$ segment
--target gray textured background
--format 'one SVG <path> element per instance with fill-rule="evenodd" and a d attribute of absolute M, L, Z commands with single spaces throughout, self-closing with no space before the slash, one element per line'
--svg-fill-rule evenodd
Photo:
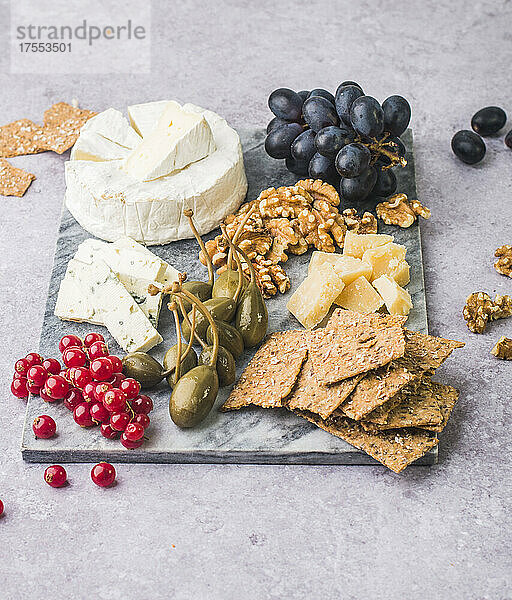
<path fill-rule="evenodd" d="M 13 162 L 35 172 L 38 178 L 24 198 L 1 198 L 3 212 L 0 238 L 2 310 L 0 372 L 3 393 L 0 414 L 0 494 L 7 512 L 0 522 L 0 597 L 7 600 L 50 598 L 255 599 L 310 598 L 511 599 L 511 454 L 510 449 L 511 363 L 499 362 L 488 353 L 499 335 L 512 335 L 512 320 L 497 322 L 481 337 L 469 333 L 459 314 L 466 295 L 478 289 L 512 293 L 512 282 L 492 270 L 492 253 L 499 244 L 510 242 L 512 154 L 504 148 L 502 139 L 490 139 L 486 161 L 471 169 L 452 157 L 448 143 L 455 130 L 467 127 L 474 110 L 495 103 L 511 112 L 511 6 L 509 2 L 290 2 L 185 1 L 181 3 L 155 2 L 153 10 L 153 74 L 141 76 L 10 76 L 5 27 L 0 39 L 0 122 L 23 117 L 38 119 L 50 103 L 77 97 L 84 107 L 99 109 L 167 97 L 199 103 L 223 114 L 234 126 L 257 125 L 267 121 L 266 96 L 275 86 L 335 88 L 342 79 L 355 79 L 380 100 L 393 93 L 403 93 L 412 103 L 419 197 L 432 209 L 433 218 L 422 225 L 430 331 L 468 342 L 443 369 L 443 379 L 461 388 L 462 398 L 443 436 L 439 464 L 395 475 L 380 467 L 182 466 L 120 465 L 117 487 L 103 491 L 91 484 L 88 465 L 69 465 L 69 487 L 55 491 L 42 482 L 43 466 L 22 463 L 19 446 L 25 406 L 7 392 L 14 359 L 37 347 L 63 196 L 63 157 L 47 154 L 19 158 Z M 7 2 L 0 1 L 0 23 L 8 22 Z"/>

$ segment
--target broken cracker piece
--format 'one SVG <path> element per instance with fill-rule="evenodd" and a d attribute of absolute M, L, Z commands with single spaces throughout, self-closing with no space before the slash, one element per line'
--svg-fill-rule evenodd
<path fill-rule="evenodd" d="M 24 194 L 35 178 L 35 175 L 13 166 L 6 159 L 0 159 L 0 195 L 7 196 L 15 196 L 22 197 Z"/>
<path fill-rule="evenodd" d="M 332 384 L 380 367 L 403 355 L 405 351 L 405 341 L 402 325 L 402 320 L 388 315 L 364 314 L 338 309 L 334 313 L 325 329 L 320 329 L 313 331 L 307 341 L 309 356 L 313 364 L 318 382 L 326 384 Z"/>
<path fill-rule="evenodd" d="M 410 464 L 423 456 L 438 443 L 438 438 L 429 432 L 419 429 L 398 429 L 390 431 L 374 432 L 366 432 L 360 424 L 340 415 L 333 415 L 324 421 L 317 415 L 303 411 L 294 411 L 299 415 L 327 432 L 340 438 L 357 448 L 362 450 L 397 474 Z"/>
<path fill-rule="evenodd" d="M 28 119 L 21 119 L 0 127 L 0 156 L 5 158 L 38 153 L 47 150 L 43 128 Z"/>
<path fill-rule="evenodd" d="M 353 390 L 363 375 L 360 375 L 347 379 L 337 384 L 329 386 L 320 383 L 316 378 L 312 362 L 308 359 L 303 366 L 294 388 L 286 403 L 287 407 L 291 410 L 299 409 L 306 410 L 318 414 L 325 419 L 346 399 Z"/>
<path fill-rule="evenodd" d="M 432 374 L 450 356 L 454 349 L 463 347 L 464 343 L 420 333 L 405 330 L 406 343 L 404 356 L 399 358 L 388 365 L 366 375 L 358 384 L 347 400 L 341 405 L 340 410 L 347 416 L 355 420 L 360 420 L 370 413 L 390 400 L 406 386 L 414 381 L 418 381 L 423 374 Z"/>
<path fill-rule="evenodd" d="M 502 336 L 498 341 L 491 351 L 493 355 L 500 359 L 507 360 L 512 360 L 512 339 Z"/>
<path fill-rule="evenodd" d="M 43 128 L 45 148 L 61 154 L 73 146 L 78 138 L 81 128 L 85 122 L 97 114 L 95 112 L 75 107 L 63 102 L 55 104 L 45 111 L 44 116 L 44 128 Z"/>
<path fill-rule="evenodd" d="M 306 358 L 307 354 L 303 330 L 272 333 L 258 350 L 242 374 L 239 380 L 221 409 L 223 411 L 236 410 L 249 405 L 254 405 L 266 408 L 274 408 L 284 406 L 283 402 L 291 392 Z"/>
<path fill-rule="evenodd" d="M 427 426 L 421 428 L 438 433 L 442 431 L 446 425 L 454 407 L 459 397 L 459 391 L 451 386 L 438 383 L 438 382 L 430 381 L 433 387 L 436 395 L 436 399 L 442 415 L 442 421 L 440 424 L 433 426 Z"/>

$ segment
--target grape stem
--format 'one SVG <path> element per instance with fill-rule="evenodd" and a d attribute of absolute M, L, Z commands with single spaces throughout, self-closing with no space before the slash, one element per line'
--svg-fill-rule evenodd
<path fill-rule="evenodd" d="M 377 154 L 381 154 L 387 157 L 390 161 L 390 165 L 384 165 L 380 170 L 386 170 L 399 164 L 403 167 L 407 166 L 407 161 L 404 157 L 400 157 L 397 153 L 389 149 L 397 146 L 393 141 L 386 141 L 390 133 L 385 133 L 382 139 L 378 141 L 374 138 L 371 142 L 366 142 L 361 139 L 357 140 L 368 148 L 370 151 Z M 372 162 L 373 165 L 377 161 L 377 156 Z"/>

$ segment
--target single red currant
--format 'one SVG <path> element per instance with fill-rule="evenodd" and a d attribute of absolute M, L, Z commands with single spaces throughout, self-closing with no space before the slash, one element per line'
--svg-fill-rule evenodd
<path fill-rule="evenodd" d="M 84 399 L 81 390 L 75 388 L 71 388 L 68 393 L 64 399 L 63 403 L 65 407 L 72 411 L 76 408 L 76 406 L 84 401 Z"/>
<path fill-rule="evenodd" d="M 66 471 L 62 466 L 58 465 L 52 465 L 45 470 L 44 477 L 46 483 L 52 487 L 57 488 L 62 487 L 66 483 L 67 479 L 67 475 Z"/>
<path fill-rule="evenodd" d="M 113 465 L 105 462 L 100 462 L 92 468 L 91 473 L 91 478 L 95 484 L 101 487 L 107 487 L 111 485 L 114 481 L 116 477 L 116 471 Z"/>
<path fill-rule="evenodd" d="M 27 380 L 32 384 L 40 388 L 44 385 L 49 375 L 47 371 L 40 365 L 33 365 L 27 372 Z"/>
<path fill-rule="evenodd" d="M 88 361 L 88 358 L 85 352 L 82 348 L 74 347 L 67 347 L 62 356 L 64 364 L 68 367 L 82 367 L 86 365 Z"/>
<path fill-rule="evenodd" d="M 121 390 L 113 388 L 105 393 L 103 397 L 103 403 L 108 410 L 113 413 L 122 412 L 126 409 L 126 395 Z"/>
<path fill-rule="evenodd" d="M 121 443 L 125 448 L 130 449 L 135 449 L 139 447 L 143 444 L 144 440 L 144 438 L 143 437 L 138 440 L 134 441 L 127 439 L 127 438 L 124 431 L 120 436 Z"/>
<path fill-rule="evenodd" d="M 4 511 L 4 505 L 2 501 L 0 499 L 0 518 L 3 515 Z"/>
<path fill-rule="evenodd" d="M 97 341 L 92 343 L 88 350 L 89 357 L 91 361 L 97 358 L 103 357 L 107 357 L 109 354 L 107 346 L 104 341 Z"/>
<path fill-rule="evenodd" d="M 133 378 L 126 378 L 120 383 L 119 387 L 126 395 L 129 401 L 134 398 L 137 397 L 141 390 L 141 386 L 139 382 Z"/>
<path fill-rule="evenodd" d="M 92 382 L 92 376 L 88 368 L 89 367 L 78 367 L 70 369 L 69 374 L 70 380 L 77 388 L 84 389 L 85 385 Z"/>
<path fill-rule="evenodd" d="M 59 343 L 59 350 L 62 354 L 65 350 L 65 349 L 71 346 L 82 347 L 83 343 L 80 337 L 72 334 L 69 334 L 62 337 Z"/>
<path fill-rule="evenodd" d="M 119 436 L 119 432 L 114 429 L 109 423 L 102 423 L 101 428 L 100 426 L 100 431 L 103 436 L 108 439 L 115 439 Z"/>
<path fill-rule="evenodd" d="M 25 359 L 28 363 L 30 367 L 34 366 L 35 365 L 41 365 L 43 361 L 43 357 L 40 354 L 36 353 L 30 353 L 26 355 Z"/>
<path fill-rule="evenodd" d="M 121 359 L 118 357 L 113 355 L 109 355 L 108 357 L 112 364 L 114 373 L 121 373 L 122 371 L 123 365 Z"/>
<path fill-rule="evenodd" d="M 118 388 L 119 388 L 120 384 L 126 377 L 121 373 L 114 373 L 112 377 L 109 381 L 113 387 Z"/>
<path fill-rule="evenodd" d="M 144 427 L 137 423 L 131 423 L 127 425 L 125 431 L 124 429 L 124 434 L 127 440 L 132 441 L 137 441 L 144 436 Z"/>
<path fill-rule="evenodd" d="M 48 439 L 54 436 L 56 432 L 56 424 L 53 418 L 47 415 L 42 415 L 34 419 L 33 424 L 33 431 L 36 437 L 37 438 Z"/>
<path fill-rule="evenodd" d="M 68 393 L 70 388 L 70 384 L 63 376 L 59 375 L 50 375 L 47 379 L 44 388 L 44 390 L 47 395 L 55 400 L 64 399 Z"/>
<path fill-rule="evenodd" d="M 150 422 L 150 418 L 145 414 L 140 413 L 142 414 L 136 414 L 131 420 L 132 423 L 137 423 L 141 425 L 145 429 L 149 426 Z"/>
<path fill-rule="evenodd" d="M 46 393 L 45 388 L 42 388 L 39 393 L 41 399 L 46 402 L 51 403 L 56 402 L 57 400 L 51 397 Z"/>
<path fill-rule="evenodd" d="M 113 413 L 110 419 L 110 424 L 113 429 L 119 432 L 125 431 L 126 426 L 131 422 L 131 416 L 126 412 L 117 412 Z"/>
<path fill-rule="evenodd" d="M 21 374 L 26 375 L 26 373 L 30 367 L 29 361 L 25 358 L 24 358 L 17 360 L 15 364 L 15 371 Z"/>
<path fill-rule="evenodd" d="M 84 339 L 84 344 L 88 349 L 94 342 L 101 341 L 99 342 L 104 342 L 104 338 L 101 334 L 92 332 L 86 335 Z"/>
<path fill-rule="evenodd" d="M 27 379 L 26 387 L 29 392 L 33 395 L 39 395 L 41 391 L 41 387 L 34 384 L 34 383 Z"/>
<path fill-rule="evenodd" d="M 131 401 L 131 406 L 135 413 L 140 414 L 149 414 L 153 409 L 153 403 L 150 397 L 146 396 L 148 395 L 141 394 Z"/>
<path fill-rule="evenodd" d="M 27 388 L 27 379 L 23 377 L 20 377 L 13 380 L 11 384 L 11 391 L 14 396 L 18 398 L 23 399 L 28 398 L 29 392 Z"/>
<path fill-rule="evenodd" d="M 84 401 L 88 402 L 92 402 L 96 401 L 95 395 L 95 391 L 96 383 L 91 381 L 91 382 L 86 384 L 83 389 L 82 391 L 84 399 Z"/>
<path fill-rule="evenodd" d="M 110 420 L 110 414 L 108 410 L 104 406 L 102 402 L 91 403 L 90 410 L 90 415 L 93 420 L 98 423 L 102 423 Z"/>
<path fill-rule="evenodd" d="M 111 384 L 107 382 L 99 382 L 101 383 L 96 383 L 94 390 L 94 395 L 95 399 L 99 402 L 103 402 L 104 396 L 104 394 L 108 391 L 113 388 L 112 384 Z"/>
<path fill-rule="evenodd" d="M 82 402 L 76 406 L 73 412 L 73 417 L 75 421 L 79 426 L 84 427 L 90 427 L 95 425 L 90 413 L 90 404 L 86 402 Z"/>
<path fill-rule="evenodd" d="M 99 381 L 108 381 L 112 377 L 113 373 L 113 369 L 111 361 L 106 357 L 102 357 L 92 360 L 89 368 L 92 375 L 95 380 Z"/>
<path fill-rule="evenodd" d="M 26 379 L 26 373 L 27 372 L 23 373 L 16 371 L 14 371 L 13 376 L 13 380 L 22 378 L 25 379 Z"/>
<path fill-rule="evenodd" d="M 61 370 L 61 366 L 58 360 L 57 360 L 53 358 L 48 358 L 43 361 L 42 366 L 48 373 L 53 374 L 59 374 Z"/>

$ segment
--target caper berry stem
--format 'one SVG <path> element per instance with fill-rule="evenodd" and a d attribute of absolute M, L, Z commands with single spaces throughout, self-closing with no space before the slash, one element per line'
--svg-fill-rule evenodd
<path fill-rule="evenodd" d="M 244 227 L 255 211 L 257 207 L 256 201 L 252 201 L 254 202 L 251 207 L 247 212 L 242 220 L 238 226 L 233 236 L 232 240 L 233 244 L 237 243 L 239 238 L 243 231 Z M 227 262 L 228 268 L 232 268 L 232 264 L 233 252 L 231 246 L 228 254 L 228 258 Z"/>
<path fill-rule="evenodd" d="M 253 266 L 251 261 L 248 256 L 238 245 L 234 244 L 234 246 L 237 252 L 242 256 L 244 260 L 247 264 L 250 272 L 251 282 L 252 284 L 256 284 L 257 286 L 256 278 L 256 274 Z"/>
<path fill-rule="evenodd" d="M 178 298 L 178 302 L 181 314 L 183 318 L 189 327 L 191 331 L 193 330 L 193 335 L 190 335 L 189 343 L 195 338 L 202 347 L 205 348 L 207 344 L 202 340 L 196 332 L 194 327 L 194 331 L 192 328 L 192 325 L 188 317 L 188 315 L 185 309 L 182 298 Z M 195 305 L 192 307 L 195 308 Z"/>
<path fill-rule="evenodd" d="M 186 290 L 181 288 L 180 284 L 176 283 L 173 287 L 173 292 L 177 294 L 180 297 L 184 297 L 197 306 L 198 309 L 208 321 L 210 326 L 211 326 L 214 338 L 213 341 L 213 349 L 210 367 L 216 368 L 219 346 L 219 336 L 217 327 L 212 316 L 204 304 L 195 296 Z"/>
<path fill-rule="evenodd" d="M 207 251 L 206 247 L 196 227 L 192 218 L 194 213 L 192 209 L 185 209 L 184 214 L 189 221 L 190 227 L 205 257 L 207 264 L 208 273 L 209 277 L 209 283 L 213 288 L 214 280 L 214 270 L 210 255 Z"/>
<path fill-rule="evenodd" d="M 236 248 L 233 242 L 229 236 L 226 227 L 223 223 L 221 226 L 221 230 L 228 245 L 230 249 L 230 253 L 234 255 L 237 266 L 239 278 L 238 279 L 238 283 L 233 299 L 236 303 L 238 300 L 243 287 L 243 282 L 244 276 L 241 261 Z"/>
<path fill-rule="evenodd" d="M 180 360 L 183 361 L 186 359 L 192 348 L 193 342 L 195 336 L 196 318 L 196 308 L 194 305 L 192 308 L 192 322 L 190 326 L 191 333 L 190 338 L 187 345 L 185 350 Z M 180 298 L 179 301 L 182 305 L 183 303 Z M 187 320 L 188 322 L 188 315 Z"/>
<path fill-rule="evenodd" d="M 173 300 L 173 302 L 169 303 L 169 308 L 172 312 L 174 317 L 177 339 L 177 353 L 175 370 L 174 377 L 174 384 L 175 386 L 180 377 L 181 357 L 182 339 L 181 326 L 179 318 L 178 309 L 176 304 Z"/>

